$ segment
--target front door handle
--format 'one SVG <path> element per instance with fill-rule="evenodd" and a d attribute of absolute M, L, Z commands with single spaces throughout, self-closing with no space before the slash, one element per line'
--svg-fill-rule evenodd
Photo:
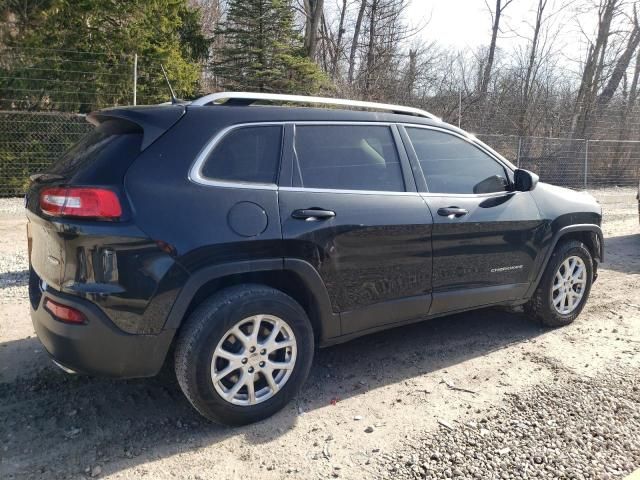
<path fill-rule="evenodd" d="M 457 218 L 468 214 L 468 210 L 458 207 L 452 206 L 450 207 L 446 207 L 438 209 L 437 213 L 441 216 L 445 216 L 451 218 Z"/>
<path fill-rule="evenodd" d="M 299 219 L 307 221 L 312 221 L 329 219 L 335 217 L 336 213 L 334 211 L 314 208 L 308 209 L 302 209 L 296 210 L 292 212 L 292 218 Z"/>

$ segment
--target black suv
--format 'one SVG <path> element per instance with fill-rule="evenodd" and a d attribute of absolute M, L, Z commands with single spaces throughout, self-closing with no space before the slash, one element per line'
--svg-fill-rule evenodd
<path fill-rule="evenodd" d="M 315 347 L 343 342 L 363 334 L 442 315 L 490 306 L 523 306 L 530 315 L 549 327 L 571 323 L 583 308 L 603 257 L 600 206 L 588 195 L 540 183 L 536 175 L 516 167 L 474 137 L 421 110 L 398 106 L 322 98 L 223 92 L 188 103 L 108 109 L 87 116 L 96 127 L 47 172 L 34 175 L 27 197 L 31 315 L 38 336 L 57 364 L 67 371 L 121 377 L 155 376 L 171 350 L 180 386 L 193 406 L 208 419 L 229 424 L 243 424 L 265 418 L 282 408 L 300 389 L 310 369 Z"/>

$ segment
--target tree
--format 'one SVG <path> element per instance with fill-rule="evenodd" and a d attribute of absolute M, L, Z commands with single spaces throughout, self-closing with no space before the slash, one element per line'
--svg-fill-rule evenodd
<path fill-rule="evenodd" d="M 342 0 L 342 5 L 340 11 L 337 36 L 335 43 L 333 47 L 333 52 L 331 56 L 331 75 L 334 80 L 338 74 L 338 68 L 341 56 L 343 52 L 343 41 L 345 30 L 344 25 L 346 17 L 348 3 L 347 0 Z"/>
<path fill-rule="evenodd" d="M 610 46 L 609 42 L 612 34 L 611 29 L 614 18 L 620 13 L 621 0 L 600 0 L 598 8 L 598 23 L 595 41 L 591 42 L 584 65 L 580 84 L 575 103 L 571 132 L 571 136 L 575 138 L 584 138 L 588 134 L 587 127 L 606 66 L 606 58 Z"/>
<path fill-rule="evenodd" d="M 610 102 L 618 88 L 620 83 L 628 69 L 635 52 L 640 44 L 640 24 L 638 17 L 637 6 L 634 4 L 633 11 L 632 29 L 628 37 L 627 43 L 622 53 L 615 62 L 615 66 L 606 84 L 598 97 L 598 103 L 601 108 Z"/>
<path fill-rule="evenodd" d="M 40 2 L 34 10 L 15 16 L 22 19 L 19 29 L 9 29 L 3 32 L 0 44 L 7 52 L 7 62 L 0 63 L 1 76 L 4 80 L 0 84 L 0 96 L 10 108 L 49 109 L 86 112 L 96 108 L 130 103 L 132 98 L 133 53 L 139 56 L 138 97 L 143 103 L 154 103 L 167 100 L 166 88 L 160 70 L 160 64 L 164 65 L 177 92 L 185 97 L 196 94 L 200 73 L 199 62 L 208 56 L 208 39 L 201 33 L 198 12 L 187 6 L 186 0 L 137 0 L 125 2 L 81 0 L 52 0 L 48 2 Z M 12 2 L 18 7 L 22 2 Z"/>
<path fill-rule="evenodd" d="M 555 10 L 548 14 L 549 0 L 538 0 L 535 12 L 535 20 L 531 28 L 532 30 L 531 37 L 527 39 L 527 44 L 522 55 L 521 72 L 517 72 L 521 78 L 519 115 L 518 122 L 518 134 L 522 136 L 529 134 L 528 128 L 535 127 L 527 118 L 529 111 L 536 106 L 535 92 L 541 72 L 553 53 L 553 42 L 548 40 L 551 35 L 549 24 L 554 16 L 562 10 Z"/>
<path fill-rule="evenodd" d="M 486 95 L 487 93 L 493 67 L 497 42 L 498 33 L 500 29 L 500 24 L 503 12 L 514 0 L 496 0 L 496 5 L 493 11 L 488 7 L 492 17 L 492 33 L 486 62 L 483 69 L 479 91 L 482 96 Z"/>
<path fill-rule="evenodd" d="M 349 60 L 348 79 L 348 83 L 352 85 L 353 79 L 356 59 L 356 55 L 359 43 L 359 38 L 363 19 L 366 8 L 368 3 L 367 0 L 360 0 L 360 5 L 359 9 L 351 46 Z"/>
<path fill-rule="evenodd" d="M 317 49 L 318 31 L 320 21 L 323 16 L 324 0 L 304 0 L 304 8 L 306 19 L 304 45 L 308 58 L 315 59 Z"/>
<path fill-rule="evenodd" d="M 363 47 L 362 56 L 358 78 L 358 85 L 366 98 L 397 97 L 400 86 L 401 73 L 411 66 L 410 52 L 402 49 L 403 44 L 417 33 L 417 29 L 409 27 L 404 19 L 404 14 L 409 3 L 405 0 L 370 0 L 369 7 L 366 12 L 365 34 L 368 41 Z"/>
<path fill-rule="evenodd" d="M 221 24 L 217 34 L 224 36 L 224 44 L 217 54 L 220 60 L 213 64 L 214 73 L 221 78 L 221 83 L 226 88 L 234 88 L 255 90 L 263 92 L 287 92 L 312 93 L 319 88 L 324 78 L 317 65 L 306 56 L 301 37 L 294 32 L 293 13 L 289 0 L 229 0 L 227 18 Z"/>

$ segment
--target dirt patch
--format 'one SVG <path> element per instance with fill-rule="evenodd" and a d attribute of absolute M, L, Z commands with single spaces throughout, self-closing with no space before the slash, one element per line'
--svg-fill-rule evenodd
<path fill-rule="evenodd" d="M 443 422 L 456 428 L 514 408 L 513 398 L 530 399 L 549 385 L 573 385 L 577 401 L 585 391 L 601 391 L 616 396 L 606 373 L 614 370 L 621 389 L 625 374 L 634 379 L 640 362 L 640 237 L 634 192 L 614 190 L 611 206 L 605 206 L 606 259 L 584 312 L 573 325 L 557 330 L 540 329 L 523 315 L 497 310 L 484 310 L 444 318 L 376 334 L 318 352 L 310 378 L 299 397 L 282 412 L 258 424 L 236 429 L 222 428 L 203 421 L 185 401 L 168 367 L 158 378 L 128 381 L 68 376 L 53 368 L 34 334 L 28 314 L 25 232 L 20 200 L 0 201 L 0 478 L 257 478 L 394 478 L 389 466 L 400 462 L 399 473 L 410 475 L 405 463 L 397 461 L 398 455 L 417 455 L 418 465 L 430 459 L 429 436 L 445 429 Z M 620 470 L 638 462 L 637 455 L 628 449 L 616 457 Z M 487 475 L 496 477 L 518 473 L 508 462 L 501 462 Z M 593 442 L 583 449 L 595 456 L 600 444 Z M 530 455 L 515 443 L 512 455 Z M 585 476 L 597 476 L 602 470 L 595 465 Z M 575 435 L 579 433 L 570 422 L 563 429 Z M 541 448 L 544 438 L 532 436 L 532 442 Z M 637 402 L 628 405 L 637 419 Z M 560 421 L 553 408 L 546 413 Z"/>

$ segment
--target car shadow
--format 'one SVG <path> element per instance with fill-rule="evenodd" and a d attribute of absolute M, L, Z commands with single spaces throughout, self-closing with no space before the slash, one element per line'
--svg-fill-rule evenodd
<path fill-rule="evenodd" d="M 26 270 L 4 272 L 0 272 L 0 289 L 12 287 L 19 287 L 28 285 L 29 277 L 29 270 L 25 269 Z"/>
<path fill-rule="evenodd" d="M 640 233 L 605 238 L 605 261 L 602 265 L 603 269 L 613 270 L 624 273 L 640 273 Z"/>
<path fill-rule="evenodd" d="M 30 371 L 7 383 L 0 383 L 0 449 L 0 477 L 31 475 L 54 478 L 79 475 L 88 466 L 99 464 L 106 475 L 158 459 L 216 444 L 232 436 L 243 436 L 249 443 L 260 444 L 272 441 L 296 426 L 300 413 L 331 406 L 333 400 L 339 401 L 391 384 L 439 370 L 538 336 L 546 331 L 520 314 L 488 309 L 436 319 L 374 334 L 340 345 L 318 351 L 309 379 L 299 396 L 281 412 L 260 423 L 240 428 L 231 428 L 214 425 L 201 418 L 184 398 L 170 368 L 166 367 L 157 378 L 132 380 L 116 380 L 67 375 L 51 367 L 36 338 L 32 338 L 0 344 L 0 365 L 10 365 L 17 352 L 21 352 L 20 365 L 29 365 Z"/>

